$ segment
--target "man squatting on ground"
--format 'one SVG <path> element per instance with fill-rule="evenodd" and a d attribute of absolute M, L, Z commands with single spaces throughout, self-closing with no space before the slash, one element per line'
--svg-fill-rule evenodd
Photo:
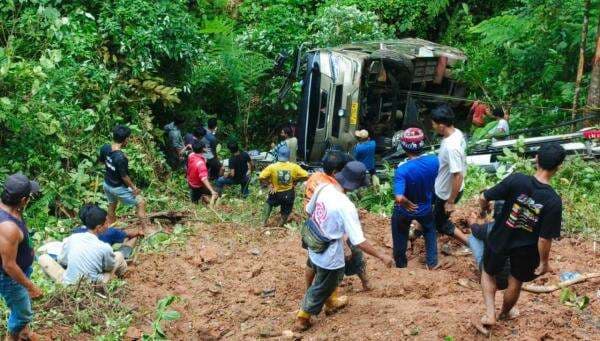
<path fill-rule="evenodd" d="M 193 203 L 197 203 L 201 200 L 206 204 L 212 205 L 218 197 L 218 193 L 213 188 L 209 180 L 209 172 L 204 154 L 208 147 L 205 143 L 200 140 L 195 140 L 192 145 L 192 153 L 188 156 L 187 167 L 187 180 L 190 191 L 190 198 Z"/>
<path fill-rule="evenodd" d="M 399 165 L 395 171 L 394 184 L 395 205 L 391 222 L 392 223 L 393 251 L 396 267 L 402 268 L 407 266 L 406 248 L 409 236 L 410 224 L 414 220 L 421 224 L 426 248 L 426 264 L 429 269 L 437 267 L 437 245 L 435 224 L 432 207 L 432 200 L 434 193 L 434 185 L 438 172 L 439 164 L 437 155 L 422 155 L 424 144 L 424 132 L 418 128 L 407 128 L 401 138 L 401 145 L 408 157 L 407 161 Z"/>
<path fill-rule="evenodd" d="M 311 175 L 306 182 L 305 190 L 304 207 L 305 210 L 317 187 L 327 183 L 337 187 L 341 191 L 342 189 L 334 176 L 337 172 L 341 171 L 347 162 L 346 157 L 340 152 L 328 151 L 322 160 L 323 172 L 316 172 Z M 344 235 L 344 244 L 345 267 L 344 272 L 345 276 L 357 275 L 361 281 L 363 290 L 367 291 L 371 289 L 369 283 L 366 271 L 366 264 L 362 251 L 349 242 L 347 235 Z M 326 306 L 335 306 L 339 307 L 344 306 L 347 302 L 347 296 L 338 297 L 336 289 L 326 304 Z M 306 287 L 309 288 L 313 282 L 315 275 L 315 271 L 311 267 L 310 262 L 307 262 L 307 266 L 305 271 Z M 303 248 L 307 248 L 307 246 L 303 244 Z"/>
<path fill-rule="evenodd" d="M 128 160 L 122 149 L 126 147 L 131 131 L 128 127 L 121 125 L 117 125 L 113 131 L 113 143 L 102 145 L 98 161 L 105 164 L 105 174 L 103 186 L 108 203 L 108 224 L 111 225 L 116 221 L 116 211 L 119 201 L 128 206 L 137 206 L 137 215 L 144 230 L 148 229 L 148 223 L 145 210 L 145 201 L 141 194 L 141 192 L 133 182 L 129 175 Z"/>
<path fill-rule="evenodd" d="M 269 186 L 269 195 L 265 207 L 263 215 L 263 224 L 266 225 L 273 207 L 281 206 L 281 218 L 279 226 L 283 226 L 287 221 L 292 212 L 295 199 L 295 183 L 308 179 L 308 172 L 295 163 L 289 161 L 290 151 L 286 144 L 278 146 L 277 151 L 278 161 L 266 167 L 259 175 L 259 179 L 263 186 Z"/>
<path fill-rule="evenodd" d="M 238 144 L 234 141 L 230 141 L 227 146 L 231 154 L 231 156 L 228 161 L 229 172 L 225 175 L 225 167 L 222 167 L 221 171 L 221 175 L 216 182 L 216 189 L 219 195 L 222 195 L 224 187 L 227 186 L 239 184 L 240 186 L 242 197 L 245 198 L 249 195 L 249 187 L 251 175 L 254 167 L 249 154 L 244 151 L 240 151 Z"/>
<path fill-rule="evenodd" d="M 500 273 L 509 259 L 510 261 L 510 275 L 508 281 L 508 287 L 504 292 L 502 307 L 498 319 L 509 319 L 516 316 L 516 311 L 511 311 L 518 300 L 523 282 L 527 282 L 550 271 L 549 256 L 552 239 L 560 237 L 562 213 L 562 199 L 549 184 L 551 179 L 555 175 L 565 158 L 565 150 L 557 142 L 540 147 L 536 159 L 537 169 L 533 177 L 518 172 L 511 175 L 495 186 L 483 192 L 480 199 L 482 213 L 489 212 L 489 201 L 504 200 L 505 204 L 488 237 L 483 255 L 482 288 L 486 311 L 481 320 L 482 326 L 493 326 L 497 320 L 494 301 L 497 285 L 494 276 Z"/>
<path fill-rule="evenodd" d="M 29 202 L 31 196 L 39 192 L 40 188 L 38 183 L 30 180 L 22 174 L 18 173 L 6 178 L 0 200 L 0 255 L 2 268 L 0 270 L 0 293 L 10 311 L 7 324 L 7 340 L 38 340 L 37 335 L 29 330 L 28 324 L 32 321 L 33 315 L 31 304 L 31 300 L 41 297 L 44 293 L 29 278 L 32 272 L 32 266 L 34 259 L 34 251 L 28 230 L 22 215 L 23 211 Z"/>
<path fill-rule="evenodd" d="M 467 169 L 466 156 L 466 142 L 461 131 L 454 127 L 455 116 L 451 108 L 447 105 L 442 105 L 433 110 L 431 119 L 434 131 L 439 135 L 443 137 L 438 154 L 439 164 L 439 168 L 438 175 L 435 181 L 435 191 L 434 214 L 435 224 L 438 231 L 439 232 L 453 237 L 467 246 L 467 236 L 450 221 L 450 215 L 455 209 L 455 205 L 461 198 Z"/>
<path fill-rule="evenodd" d="M 343 248 L 343 236 L 347 235 L 351 244 L 356 246 L 366 253 L 378 258 L 390 268 L 393 263 L 393 259 L 377 250 L 365 239 L 359 219 L 357 209 L 344 193 L 357 189 L 368 184 L 365 165 L 360 162 L 352 161 L 347 164 L 342 171 L 334 175 L 342 190 L 332 184 L 324 184 L 316 189 L 306 209 L 310 217 L 307 222 L 312 235 L 318 235 L 321 242 L 326 248 L 315 249 L 307 242 L 309 262 L 316 274 L 313 282 L 306 292 L 294 327 L 295 331 L 302 331 L 311 327 L 310 316 L 319 314 L 323 307 L 339 285 L 344 276 L 345 260 Z"/>
<path fill-rule="evenodd" d="M 75 284 L 83 278 L 95 283 L 106 283 L 116 275 L 121 276 L 127 271 L 127 265 L 124 256 L 121 252 L 113 252 L 111 245 L 100 240 L 98 236 L 106 231 L 108 227 L 107 212 L 96 205 L 84 205 L 81 210 L 79 215 L 87 229 L 87 232 L 72 234 L 63 241 L 63 248 L 56 262 L 48 253 L 39 257 L 39 262 L 43 269 L 55 282 L 65 284 Z"/>

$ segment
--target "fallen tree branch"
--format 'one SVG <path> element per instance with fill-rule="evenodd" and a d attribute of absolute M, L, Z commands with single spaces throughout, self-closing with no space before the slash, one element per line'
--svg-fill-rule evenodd
<path fill-rule="evenodd" d="M 150 220 L 153 219 L 166 219 L 172 221 L 172 222 L 180 220 L 187 217 L 191 215 L 192 213 L 188 211 L 163 211 L 159 212 L 155 212 L 147 214 L 146 219 Z M 139 217 L 135 216 L 131 216 L 123 220 L 128 223 L 139 220 Z"/>
<path fill-rule="evenodd" d="M 542 286 L 543 285 L 527 284 L 523 285 L 523 290 L 534 293 L 548 293 L 573 285 L 579 283 L 584 282 L 592 278 L 600 277 L 600 272 L 595 273 L 591 273 L 585 274 L 571 280 L 563 281 L 557 284 L 550 285 L 546 285 Z"/>

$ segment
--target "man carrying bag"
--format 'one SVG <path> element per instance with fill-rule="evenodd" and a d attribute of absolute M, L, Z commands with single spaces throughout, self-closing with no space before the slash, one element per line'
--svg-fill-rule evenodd
<path fill-rule="evenodd" d="M 307 290 L 302 303 L 302 308 L 298 313 L 294 330 L 299 331 L 307 330 L 311 325 L 310 319 L 311 315 L 318 315 L 337 288 L 344 276 L 345 261 L 343 243 L 343 237 L 346 233 L 351 244 L 359 248 L 368 254 L 380 259 L 389 267 L 394 263 L 393 259 L 377 250 L 365 239 L 359 219 L 357 210 L 355 206 L 344 193 L 357 189 L 368 184 L 365 167 L 362 163 L 354 161 L 348 163 L 341 172 L 337 173 L 335 177 L 343 190 L 341 191 L 336 186 L 325 184 L 318 188 L 306 208 L 310 222 L 302 231 L 303 239 L 308 248 L 310 266 L 314 269 L 316 275 L 312 284 Z"/>

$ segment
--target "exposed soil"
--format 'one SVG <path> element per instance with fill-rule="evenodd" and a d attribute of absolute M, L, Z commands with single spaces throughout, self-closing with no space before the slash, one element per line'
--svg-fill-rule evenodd
<path fill-rule="evenodd" d="M 129 337 L 138 335 L 143 331 L 149 332 L 157 301 L 168 295 L 178 295 L 183 299 L 173 307 L 182 314 L 181 319 L 164 325 L 170 339 L 180 340 L 279 338 L 287 335 L 305 290 L 304 271 L 306 252 L 301 248 L 298 233 L 285 229 L 262 230 L 256 227 L 217 224 L 210 226 L 198 223 L 194 228 L 195 234 L 184 249 L 165 253 L 138 255 L 126 278 L 131 289 L 125 303 L 136 308 L 134 326 L 128 332 Z M 367 256 L 368 270 L 374 290 L 363 293 L 357 277 L 345 278 L 341 291 L 350 297 L 350 305 L 334 315 L 315 317 L 313 329 L 292 338 L 353 340 L 360 339 L 440 339 L 451 335 L 455 340 L 483 339 L 469 323 L 470 316 L 483 314 L 483 304 L 480 291 L 459 286 L 458 280 L 465 277 L 476 285 L 477 278 L 472 257 L 439 256 L 449 264 L 444 270 L 428 271 L 423 264 L 423 239 L 418 239 L 409 254 L 409 266 L 405 269 L 387 269 L 377 259 Z M 493 330 L 492 339 L 543 340 L 558 340 L 571 339 L 600 340 L 600 282 L 599 278 L 571 287 L 579 295 L 587 295 L 592 301 L 583 312 L 560 303 L 560 291 L 548 294 L 523 293 L 518 304 L 521 316 L 511 322 L 500 322 Z M 600 270 L 600 252 L 594 249 L 591 241 L 564 238 L 553 245 L 550 262 L 556 272 L 544 276 L 535 283 L 558 282 L 558 273 L 565 271 L 591 272 Z M 364 230 L 373 244 L 391 253 L 389 222 L 387 218 L 361 212 Z M 440 237 L 440 245 L 448 240 Z M 497 305 L 501 302 L 498 294 Z"/>

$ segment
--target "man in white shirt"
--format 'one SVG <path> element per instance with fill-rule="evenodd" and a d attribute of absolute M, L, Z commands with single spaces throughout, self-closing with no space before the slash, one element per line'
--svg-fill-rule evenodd
<path fill-rule="evenodd" d="M 112 247 L 99 239 L 98 235 L 104 232 L 108 226 L 106 220 L 107 212 L 96 205 L 85 205 L 81 210 L 80 215 L 88 231 L 71 235 L 63 241 L 63 247 L 57 262 L 47 254 L 40 256 L 39 262 L 45 272 L 56 282 L 68 285 L 77 283 L 82 277 L 95 283 L 106 283 L 115 275 L 123 275 L 128 268 L 122 252 L 113 252 Z M 66 265 L 66 270 L 58 264 Z"/>
<path fill-rule="evenodd" d="M 307 290 L 302 303 L 302 309 L 298 312 L 296 323 L 294 327 L 295 331 L 303 331 L 311 327 L 310 316 L 319 314 L 344 277 L 345 257 L 344 258 L 343 236 L 346 235 L 351 244 L 359 248 L 363 251 L 381 260 L 390 268 L 393 264 L 393 259 L 377 250 L 365 239 L 359 219 L 357 209 L 344 193 L 357 189 L 368 184 L 366 167 L 361 162 L 353 161 L 347 164 L 342 171 L 336 174 L 335 178 L 342 188 L 329 184 L 325 184 L 318 187 L 306 207 L 306 212 L 310 215 L 309 219 L 319 235 L 328 241 L 328 245 L 324 251 L 318 252 L 309 248 L 308 252 L 310 265 L 316 274 L 313 283 Z"/>
<path fill-rule="evenodd" d="M 500 140 L 504 140 L 509 133 L 509 122 L 508 124 L 509 114 L 503 108 L 497 107 L 492 111 L 492 116 L 497 122 L 496 126 L 492 129 L 488 135 L 488 137 L 491 137 L 493 142 Z"/>
<path fill-rule="evenodd" d="M 443 137 L 440 148 L 438 152 L 439 164 L 439 170 L 438 175 L 435 181 L 435 192 L 436 196 L 434 204 L 434 216 L 437 230 L 441 233 L 451 236 L 467 245 L 467 236 L 459 229 L 455 228 L 454 224 L 449 219 L 451 214 L 455 209 L 455 204 L 460 200 L 464 186 L 464 181 L 467 169 L 466 158 L 466 142 L 462 132 L 458 129 L 454 127 L 455 116 L 451 108 L 445 104 L 433 110 L 431 119 L 433 128 L 437 134 Z"/>

